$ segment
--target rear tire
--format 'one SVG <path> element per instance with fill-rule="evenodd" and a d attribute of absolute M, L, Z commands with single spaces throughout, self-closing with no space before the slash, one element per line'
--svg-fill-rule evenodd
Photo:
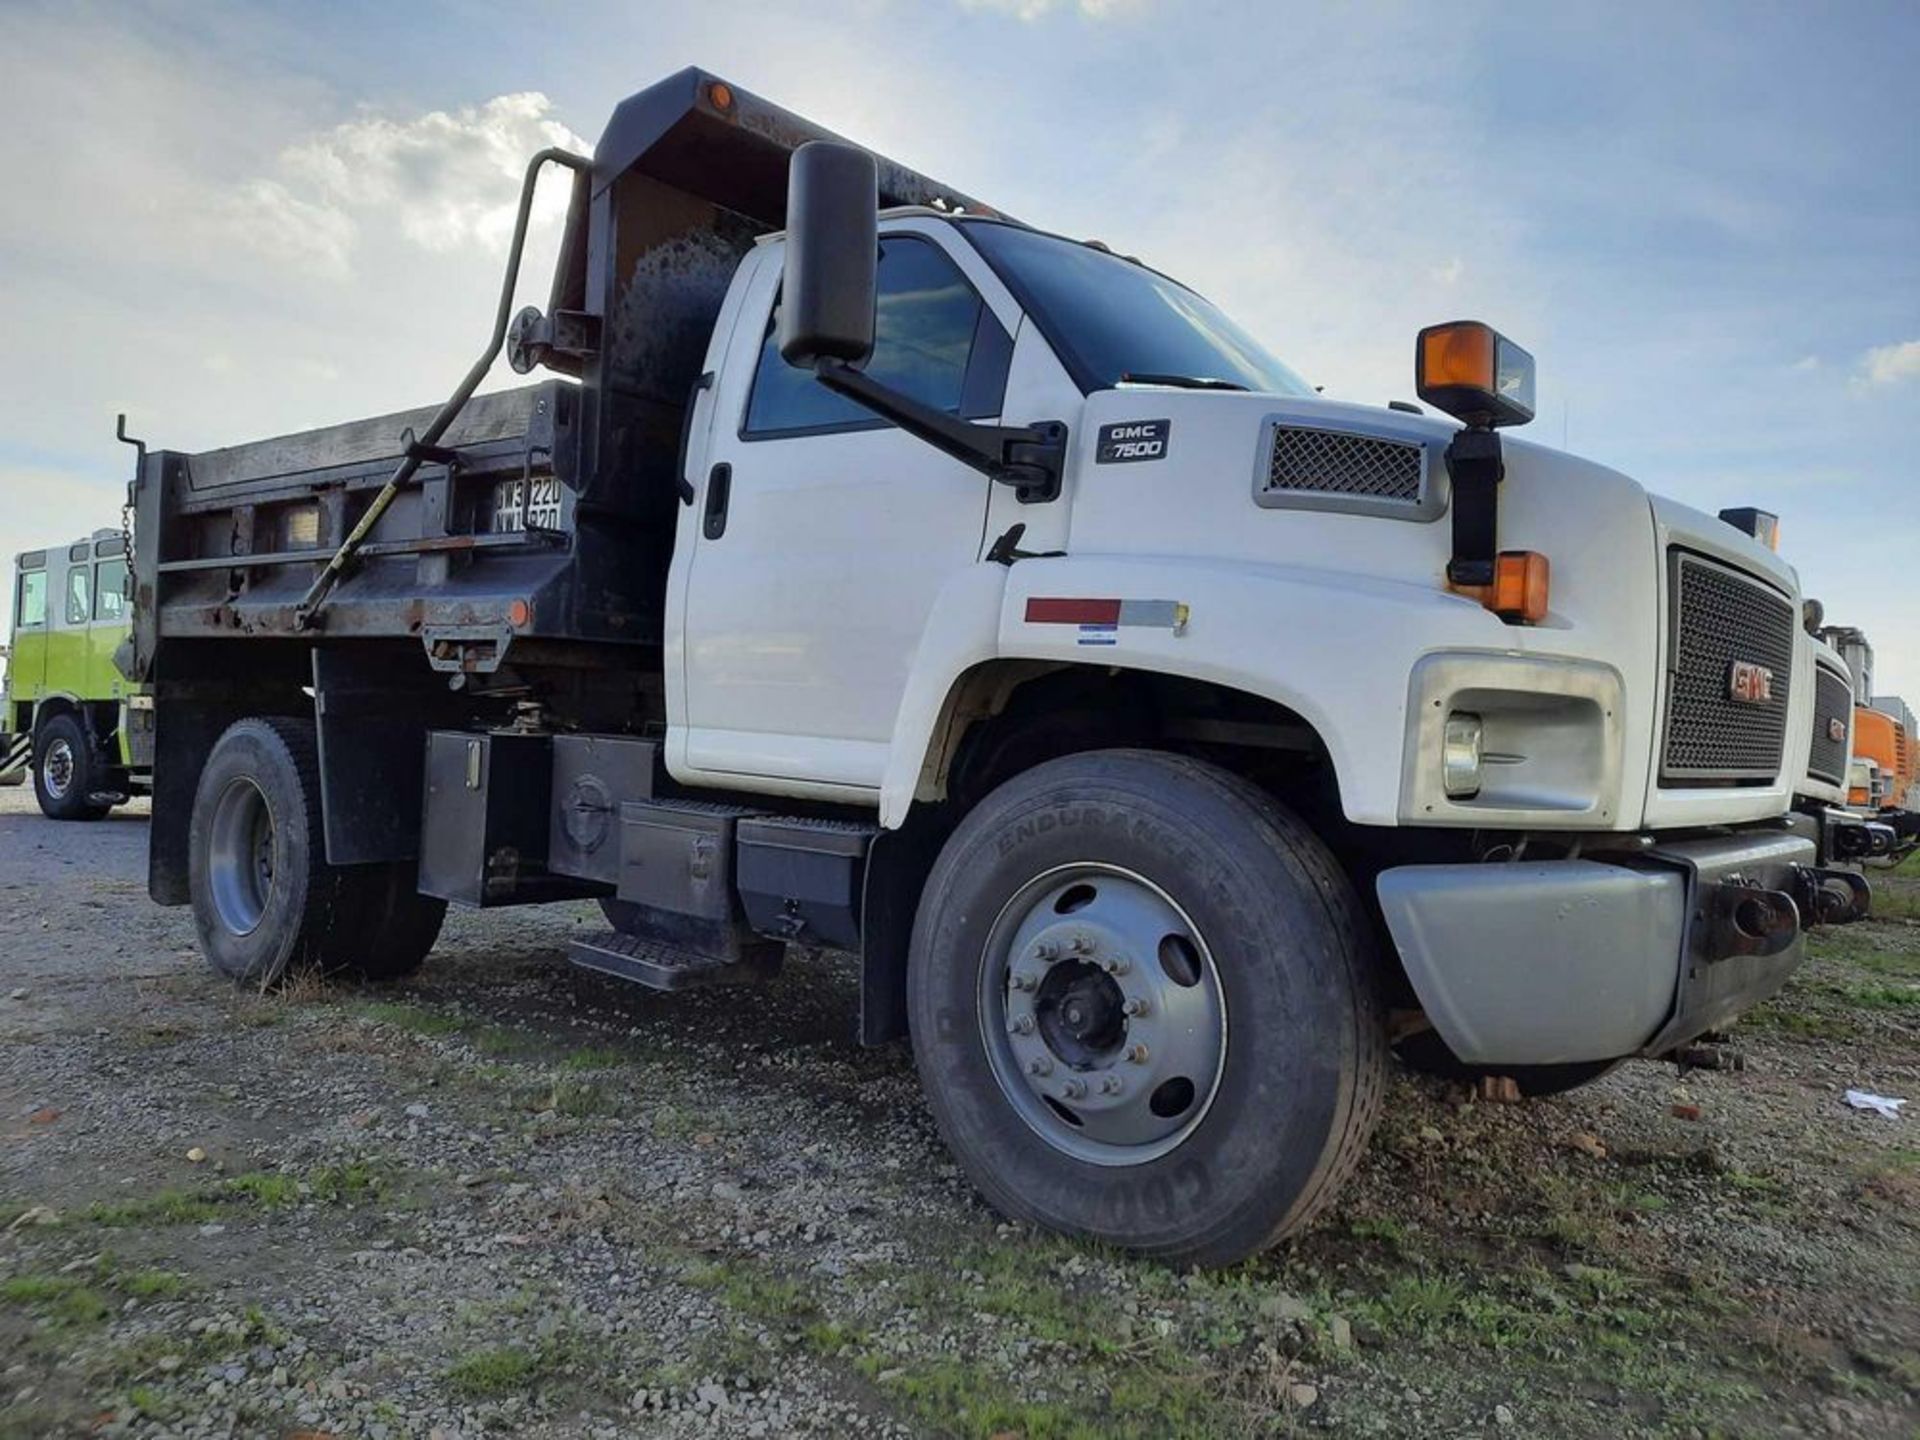
<path fill-rule="evenodd" d="M 355 866 L 345 872 L 350 904 L 356 918 L 346 931 L 356 937 L 349 946 L 339 948 L 337 956 L 339 967 L 362 979 L 376 982 L 397 980 L 417 972 L 436 941 L 445 919 L 447 901 L 419 893 L 416 862 Z"/>
<path fill-rule="evenodd" d="M 238 983 L 268 988 L 292 971 L 337 969 L 356 938 L 358 916 L 343 870 L 325 863 L 314 727 L 311 721 L 271 717 L 242 719 L 229 727 L 214 745 L 200 778 L 188 827 L 189 891 L 202 952 L 216 971 Z"/>
<path fill-rule="evenodd" d="M 93 801 L 91 795 L 106 777 L 104 768 L 95 761 L 92 744 L 78 715 L 63 712 L 50 718 L 40 729 L 33 768 L 36 799 L 44 815 L 51 819 L 69 821 L 90 821 L 102 819 L 113 807 Z"/>
<path fill-rule="evenodd" d="M 1386 1043 L 1369 933 L 1356 893 L 1323 844 L 1292 814 L 1254 786 L 1212 765 L 1160 752 L 1117 750 L 1052 760 L 1000 786 L 966 817 L 942 851 L 923 894 L 909 959 L 909 1014 L 918 1069 L 939 1129 L 976 1186 L 1004 1214 L 1177 1263 L 1231 1264 L 1304 1227 L 1330 1199 L 1361 1156 L 1384 1094 Z"/>

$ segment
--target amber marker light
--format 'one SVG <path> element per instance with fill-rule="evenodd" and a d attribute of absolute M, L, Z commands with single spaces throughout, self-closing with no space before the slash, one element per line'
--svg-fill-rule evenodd
<path fill-rule="evenodd" d="M 730 111 L 734 104 L 734 95 L 729 85 L 723 81 L 713 81 L 708 88 L 708 98 L 715 109 L 724 112 Z"/>
<path fill-rule="evenodd" d="M 1505 620 L 1534 624 L 1545 618 L 1549 610 L 1550 564 L 1544 553 L 1526 551 L 1504 551 L 1497 556 L 1492 594 L 1486 602 L 1488 608 Z"/>
<path fill-rule="evenodd" d="M 1447 585 L 1450 591 L 1475 600 L 1508 624 L 1537 624 L 1547 616 L 1550 606 L 1550 564 L 1545 554 L 1529 551 L 1503 551 L 1496 556 L 1493 583 L 1486 585 Z"/>
<path fill-rule="evenodd" d="M 518 598 L 510 602 L 507 611 L 507 619 L 510 626 L 516 630 L 522 629 L 529 623 L 531 616 L 531 609 L 528 601 L 523 598 Z"/>
<path fill-rule="evenodd" d="M 1528 423 L 1534 416 L 1534 361 L 1529 353 L 1480 321 L 1457 321 L 1425 328 L 1418 333 L 1416 348 L 1416 389 L 1420 399 L 1474 427 L 1486 428 Z"/>

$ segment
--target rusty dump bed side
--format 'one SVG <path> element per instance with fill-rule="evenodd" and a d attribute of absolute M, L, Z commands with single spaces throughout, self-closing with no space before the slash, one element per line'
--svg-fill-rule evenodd
<path fill-rule="evenodd" d="M 785 224 L 787 158 L 800 143 L 837 136 L 694 68 L 630 97 L 615 109 L 588 168 L 577 171 L 547 313 L 551 342 L 534 358 L 566 378 L 474 397 L 378 523 L 307 629 L 296 627 L 296 607 L 437 411 L 433 406 L 201 453 L 157 451 L 144 456 L 137 488 L 135 671 L 150 678 L 163 641 L 270 638 L 326 645 L 349 639 L 411 640 L 438 669 L 496 669 L 509 646 L 527 640 L 567 642 L 543 651 L 574 663 L 651 666 L 659 642 L 680 479 L 681 430 L 717 314 L 740 259 L 758 237 Z M 879 201 L 986 212 L 987 206 L 882 157 Z M 475 296 L 476 327 L 489 297 Z"/>

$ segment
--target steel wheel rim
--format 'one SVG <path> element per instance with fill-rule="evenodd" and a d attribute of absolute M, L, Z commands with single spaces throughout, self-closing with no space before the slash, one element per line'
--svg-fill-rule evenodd
<path fill-rule="evenodd" d="M 1144 1165 L 1177 1149 L 1201 1123 L 1217 1095 L 1227 1049 L 1226 1003 L 1217 968 L 1198 928 L 1164 890 L 1134 871 L 1100 862 L 1057 867 L 1028 882 L 1005 904 L 991 927 L 980 966 L 978 1008 L 982 1040 L 1001 1094 L 1031 1130 L 1052 1147 L 1078 1160 L 1108 1166 Z"/>
<path fill-rule="evenodd" d="M 64 798 L 74 779 L 75 759 L 69 742 L 64 738 L 55 738 L 48 746 L 42 765 L 43 782 L 49 796 L 55 799 Z"/>
<path fill-rule="evenodd" d="M 275 829 L 272 812 L 264 794 L 252 780 L 242 777 L 230 781 L 216 803 L 210 826 L 208 864 L 208 890 L 221 923 L 236 936 L 248 935 L 260 924 L 273 890 L 275 865 Z"/>

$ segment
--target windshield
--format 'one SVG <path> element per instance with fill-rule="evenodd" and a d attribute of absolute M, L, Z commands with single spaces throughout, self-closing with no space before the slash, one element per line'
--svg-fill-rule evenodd
<path fill-rule="evenodd" d="M 1313 395 L 1311 387 L 1210 302 L 1153 270 L 1089 246 L 1006 223 L 970 222 L 962 227 L 1029 311 L 1084 389 L 1113 388 L 1131 376 L 1143 383 L 1189 383 L 1297 395 Z"/>

